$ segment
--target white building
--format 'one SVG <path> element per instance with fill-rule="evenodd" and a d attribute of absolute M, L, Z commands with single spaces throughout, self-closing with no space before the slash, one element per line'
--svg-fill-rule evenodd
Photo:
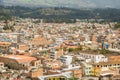
<path fill-rule="evenodd" d="M 107 62 L 108 60 L 108 58 L 101 54 L 92 54 L 84 53 L 80 53 L 79 57 L 83 58 L 86 62 L 92 62 L 96 63 L 103 62 Z"/>
<path fill-rule="evenodd" d="M 64 55 L 60 57 L 61 62 L 65 65 L 70 65 L 72 61 L 72 57 L 74 56 Z"/>

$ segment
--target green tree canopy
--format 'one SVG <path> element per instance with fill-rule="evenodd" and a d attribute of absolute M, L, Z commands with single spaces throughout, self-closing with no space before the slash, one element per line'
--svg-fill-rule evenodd
<path fill-rule="evenodd" d="M 117 23 L 114 28 L 115 29 L 116 29 L 120 28 L 120 23 Z"/>

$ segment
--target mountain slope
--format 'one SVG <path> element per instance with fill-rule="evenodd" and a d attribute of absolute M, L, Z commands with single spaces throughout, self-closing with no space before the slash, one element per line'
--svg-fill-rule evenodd
<path fill-rule="evenodd" d="M 81 9 L 61 8 L 56 7 L 54 8 L 30 8 L 26 7 L 14 6 L 7 6 L 9 7 L 0 6 L 0 20 L 3 19 L 1 20 L 6 19 L 11 19 L 13 15 L 14 18 L 14 16 L 24 18 L 32 18 L 43 19 L 47 22 L 73 22 L 76 20 L 74 19 L 104 19 L 106 21 L 111 21 L 120 22 L 120 9 L 107 8 L 105 9 Z"/>
<path fill-rule="evenodd" d="M 62 7 L 60 6 L 64 7 L 77 8 L 103 8 L 107 7 L 114 8 L 120 8 L 120 3 L 119 5 L 120 1 L 120 0 L 0 0 L 0 4 L 7 5 L 5 6 L 17 5 L 21 6 L 36 7 L 42 7 L 40 6 L 44 7 L 42 6 L 49 7 Z"/>

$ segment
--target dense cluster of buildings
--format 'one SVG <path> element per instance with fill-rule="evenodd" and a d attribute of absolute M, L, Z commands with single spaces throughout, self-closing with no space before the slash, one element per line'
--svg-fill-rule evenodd
<path fill-rule="evenodd" d="M 17 18 L 11 21 L 8 21 L 7 25 L 9 26 L 13 26 L 15 30 L 4 30 L 4 26 L 7 24 L 4 21 L 0 21 L 0 80 L 61 80 L 68 79 L 87 80 L 91 79 L 96 80 L 102 79 L 100 80 L 111 80 L 109 79 L 115 80 L 120 79 L 120 29 L 113 29 L 116 23 L 96 23 L 82 22 L 80 21 L 76 23 L 43 23 L 42 20 L 35 19 L 31 19 L 27 18 L 25 19 L 19 18 Z"/>

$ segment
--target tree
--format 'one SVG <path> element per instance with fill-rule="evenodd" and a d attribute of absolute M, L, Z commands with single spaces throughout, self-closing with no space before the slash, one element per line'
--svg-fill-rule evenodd
<path fill-rule="evenodd" d="M 115 29 L 116 29 L 120 28 L 120 23 L 117 23 L 114 28 Z"/>
<path fill-rule="evenodd" d="M 79 45 L 78 48 L 78 50 L 81 50 L 79 51 L 83 50 L 83 46 L 81 45 Z"/>
<path fill-rule="evenodd" d="M 69 48 L 68 51 L 71 52 L 75 50 L 73 48 Z"/>
<path fill-rule="evenodd" d="M 109 54 L 111 52 L 109 50 L 103 49 L 99 51 L 101 52 L 99 53 L 104 54 Z"/>
<path fill-rule="evenodd" d="M 67 47 L 65 47 L 64 46 L 63 51 L 67 51 Z"/>

